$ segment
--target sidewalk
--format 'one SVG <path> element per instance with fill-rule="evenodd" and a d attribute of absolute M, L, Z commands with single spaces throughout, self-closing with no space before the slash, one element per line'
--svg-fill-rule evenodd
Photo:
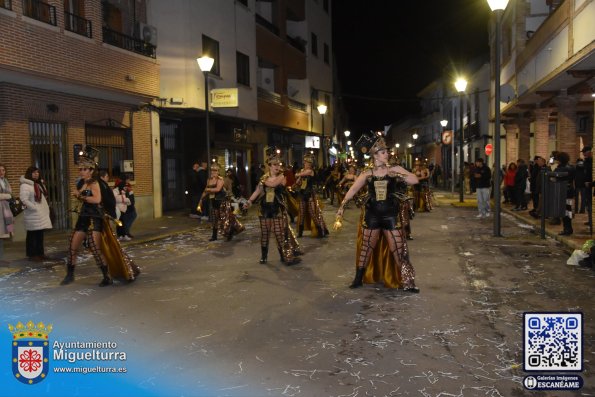
<path fill-rule="evenodd" d="M 562 231 L 562 225 L 550 225 L 548 219 L 546 219 L 545 226 L 545 235 L 558 241 L 571 251 L 581 248 L 585 241 L 594 238 L 589 231 L 589 226 L 584 224 L 588 220 L 588 216 L 585 212 L 584 214 L 573 214 L 572 224 L 574 232 L 571 236 L 559 236 L 558 233 Z M 463 203 L 459 202 L 460 196 L 458 192 L 453 193 L 449 191 L 438 190 L 434 190 L 434 195 L 439 204 L 451 205 L 458 207 L 472 208 L 477 209 L 477 202 L 475 194 L 465 194 Z M 501 204 L 501 213 L 509 215 L 523 222 L 533 226 L 536 233 L 539 236 L 541 232 L 541 218 L 536 219 L 530 216 L 528 210 L 524 211 L 512 211 L 513 205 Z M 494 204 L 492 199 L 492 214 L 494 209 Z M 492 215 L 490 219 L 494 219 Z"/>
<path fill-rule="evenodd" d="M 45 233 L 44 243 L 46 254 L 52 259 L 41 262 L 33 262 L 26 257 L 25 242 L 16 242 L 9 240 L 4 241 L 4 255 L 3 260 L 9 262 L 0 266 L 0 277 L 7 274 L 17 272 L 26 267 L 52 267 L 58 265 L 64 265 L 68 247 L 68 241 L 72 230 L 66 231 L 49 231 Z M 137 220 L 133 225 L 131 232 L 135 237 L 130 241 L 121 243 L 123 247 L 135 244 L 140 244 L 174 235 L 198 228 L 210 229 L 208 222 L 190 218 L 187 210 L 165 213 L 161 218 Z"/>

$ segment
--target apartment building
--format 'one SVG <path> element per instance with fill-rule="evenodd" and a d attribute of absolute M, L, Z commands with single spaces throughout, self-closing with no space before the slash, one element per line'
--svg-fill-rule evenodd
<path fill-rule="evenodd" d="M 148 1 L 148 21 L 159 31 L 159 48 L 158 57 L 161 67 L 159 99 L 155 102 L 160 114 L 161 148 L 161 166 L 164 210 L 183 208 L 185 204 L 186 177 L 194 161 L 207 159 L 206 106 L 208 97 L 210 155 L 222 166 L 235 169 L 246 195 L 255 187 L 252 172 L 264 161 L 263 150 L 267 145 L 279 147 L 285 162 L 300 162 L 305 150 L 316 151 L 322 160 L 321 146 L 322 118 L 316 107 L 323 102 L 328 103 L 325 128 L 329 137 L 333 118 L 332 91 L 330 2 L 326 0 L 175 0 L 170 2 Z M 195 60 L 204 54 L 215 59 L 213 69 L 205 77 Z M 233 100 L 218 104 L 220 93 Z"/>
<path fill-rule="evenodd" d="M 572 163 L 578 158 L 582 147 L 593 143 L 593 127 L 595 76 L 595 2 L 590 0 L 527 0 L 510 2 L 502 17 L 501 70 L 501 101 L 500 106 L 503 123 L 501 133 L 507 149 L 503 152 L 502 164 L 514 161 L 518 158 L 529 159 L 538 154 L 547 158 L 553 149 L 569 153 Z M 490 116 L 494 115 L 493 86 L 492 82 Z M 494 51 L 494 34 L 491 36 L 492 56 Z"/>
<path fill-rule="evenodd" d="M 70 198 L 78 175 L 77 154 L 86 144 L 100 149 L 99 167 L 107 170 L 113 180 L 125 172 L 133 174 L 139 217 L 153 217 L 160 206 L 156 207 L 153 193 L 156 187 L 152 165 L 156 153 L 152 143 L 158 132 L 157 118 L 144 107 L 159 95 L 159 68 L 155 58 L 156 50 L 148 31 L 143 38 L 142 31 L 146 22 L 145 1 L 89 0 L 0 0 L 0 89 L 0 161 L 7 166 L 9 181 L 18 193 L 19 178 L 30 165 L 38 166 L 49 188 L 49 202 L 56 215 L 54 229 L 68 229 L 71 225 L 72 210 L 78 205 Z M 23 237 L 23 228 L 17 225 L 17 239 Z"/>

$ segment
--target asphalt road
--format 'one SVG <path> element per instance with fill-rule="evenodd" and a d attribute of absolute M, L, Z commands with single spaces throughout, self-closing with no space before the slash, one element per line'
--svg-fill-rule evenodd
<path fill-rule="evenodd" d="M 61 266 L 40 266 L 0 278 L 0 312 L 2 324 L 41 319 L 54 324 L 54 341 L 106 340 L 118 342 L 118 348 L 127 352 L 128 373 L 116 379 L 130 385 L 135 391 L 126 395 L 219 396 L 489 396 L 526 396 L 595 395 L 595 377 L 592 373 L 594 308 L 591 302 L 595 271 L 565 265 L 568 254 L 553 240 L 542 240 L 528 228 L 509 217 L 503 216 L 503 238 L 491 238 L 492 222 L 475 218 L 476 210 L 441 205 L 431 213 L 419 213 L 414 220 L 410 253 L 417 275 L 418 295 L 371 285 L 355 290 L 346 288 L 353 278 L 357 208 L 347 210 L 343 230 L 324 239 L 300 238 L 305 254 L 301 263 L 288 268 L 279 261 L 276 249 L 269 252 L 269 264 L 260 265 L 259 231 L 255 218 L 247 218 L 247 230 L 231 242 L 207 242 L 211 232 L 203 227 L 162 240 L 128 247 L 128 251 L 144 270 L 138 281 L 99 289 L 100 274 L 88 254 L 77 269 L 76 282 L 68 286 L 58 286 L 65 272 Z M 580 311 L 584 313 L 584 388 L 578 392 L 526 392 L 523 386 L 523 311 Z M 68 383 L 68 378 L 54 374 L 43 381 L 47 395 Z M 86 383 L 79 386 L 71 378 L 72 395 L 101 395 L 101 391 Z M 332 225 L 333 208 L 326 209 L 327 224 Z M 11 376 L 9 368 L 0 370 L 0 380 Z M 92 385 L 95 375 L 85 375 Z"/>

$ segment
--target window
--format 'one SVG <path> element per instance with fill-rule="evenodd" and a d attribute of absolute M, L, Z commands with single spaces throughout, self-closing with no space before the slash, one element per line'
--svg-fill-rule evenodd
<path fill-rule="evenodd" d="M 330 52 L 329 45 L 325 43 L 324 44 L 324 52 L 323 56 L 324 58 L 324 62 L 327 64 L 329 64 L 330 60 Z"/>
<path fill-rule="evenodd" d="M 324 11 L 329 12 L 329 0 L 323 0 L 323 7 Z"/>
<path fill-rule="evenodd" d="M 325 106 L 326 104 L 329 110 L 331 107 L 331 102 L 330 95 L 328 94 L 324 94 Z"/>
<path fill-rule="evenodd" d="M 311 53 L 316 56 L 318 55 L 317 39 L 317 35 L 315 33 L 311 33 Z"/>
<path fill-rule="evenodd" d="M 237 78 L 237 82 L 246 86 L 250 86 L 250 73 L 249 56 L 246 55 L 240 52 L 236 52 L 236 56 Z"/>
<path fill-rule="evenodd" d="M 112 127 L 96 125 L 86 125 L 86 144 L 94 147 L 99 150 L 98 160 L 99 168 L 107 170 L 111 177 L 121 176 L 123 172 L 122 165 L 123 160 L 132 160 L 132 134 L 129 128 Z"/>
<path fill-rule="evenodd" d="M 205 35 L 202 36 L 203 50 L 202 56 L 207 55 L 215 60 L 212 68 L 210 72 L 211 73 L 218 76 L 220 75 L 219 58 L 219 42 Z"/>

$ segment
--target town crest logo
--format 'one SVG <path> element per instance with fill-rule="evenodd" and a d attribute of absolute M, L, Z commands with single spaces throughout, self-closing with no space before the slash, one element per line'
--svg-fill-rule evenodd
<path fill-rule="evenodd" d="M 25 325 L 18 321 L 17 326 L 8 325 L 10 331 L 13 335 L 12 348 L 12 366 L 13 374 L 17 380 L 25 384 L 35 384 L 40 382 L 47 376 L 49 369 L 49 335 L 53 328 L 51 324 L 47 326 L 41 321 L 37 325 L 30 321 Z"/>

